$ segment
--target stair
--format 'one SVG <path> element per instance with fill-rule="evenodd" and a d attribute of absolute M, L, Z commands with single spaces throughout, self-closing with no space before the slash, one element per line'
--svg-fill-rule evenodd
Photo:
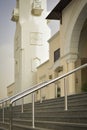
<path fill-rule="evenodd" d="M 83 94 L 79 94 L 68 96 L 68 109 L 66 112 L 64 109 L 64 97 L 55 98 L 55 99 L 44 100 L 42 103 L 38 102 L 35 103 L 35 128 L 32 128 L 32 104 L 25 104 L 24 107 L 24 111 L 25 112 L 21 113 L 21 105 L 13 107 L 13 130 L 87 130 L 87 93 L 81 93 Z M 0 130 L 4 129 L 8 130 L 9 128 L 9 108 L 5 108 L 5 121 L 3 124 L 2 119 L 2 109 L 0 109 L 0 125 L 1 129 Z"/>

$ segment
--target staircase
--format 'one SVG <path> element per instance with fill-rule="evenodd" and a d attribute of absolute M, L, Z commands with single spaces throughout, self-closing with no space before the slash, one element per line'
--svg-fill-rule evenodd
<path fill-rule="evenodd" d="M 83 93 L 81 94 L 80 94 L 68 96 L 68 109 L 66 112 L 64 109 L 64 97 L 56 98 L 57 99 L 44 100 L 42 103 L 38 102 L 35 103 L 35 128 L 32 128 L 32 104 L 25 104 L 24 107 L 24 111 L 25 112 L 21 113 L 21 105 L 13 107 L 13 130 L 87 130 L 87 93 Z M 5 121 L 3 124 L 2 117 L 2 109 L 0 109 L 0 130 L 8 130 L 9 128 L 9 107 L 7 108 L 5 108 Z"/>

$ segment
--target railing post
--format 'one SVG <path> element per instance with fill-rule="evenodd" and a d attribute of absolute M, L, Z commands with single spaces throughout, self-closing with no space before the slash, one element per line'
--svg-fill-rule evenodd
<path fill-rule="evenodd" d="M 4 124 L 4 113 L 5 115 L 4 108 L 4 101 L 2 104 L 2 108 L 3 112 L 2 113 L 2 118 Z"/>
<path fill-rule="evenodd" d="M 40 88 L 40 103 L 42 103 L 42 90 Z"/>
<path fill-rule="evenodd" d="M 21 111 L 23 114 L 24 110 L 24 98 L 22 98 L 22 100 Z"/>
<path fill-rule="evenodd" d="M 12 107 L 12 103 L 10 103 L 10 114 L 9 112 L 10 120 L 10 126 L 9 130 L 12 130 L 12 125 L 13 113 Z"/>
<path fill-rule="evenodd" d="M 64 90 L 65 102 L 65 110 L 67 111 L 68 110 L 67 97 L 67 89 L 66 82 L 66 78 L 64 78 Z"/>
<path fill-rule="evenodd" d="M 34 93 L 32 93 L 32 127 L 35 128 L 35 111 L 33 110 L 35 110 L 34 106 L 35 108 L 34 103 Z"/>

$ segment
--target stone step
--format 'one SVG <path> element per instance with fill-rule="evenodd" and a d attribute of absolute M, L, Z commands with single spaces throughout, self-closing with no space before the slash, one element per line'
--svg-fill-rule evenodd
<path fill-rule="evenodd" d="M 35 126 L 36 126 L 35 130 L 47 130 L 45 129 L 52 130 L 87 130 L 87 93 L 81 93 L 83 94 L 73 95 L 68 96 L 68 111 L 65 111 L 64 101 L 64 97 L 56 98 L 57 99 L 44 100 L 42 103 L 38 102 L 35 103 Z M 24 113 L 21 113 L 21 106 L 14 106 L 13 109 L 13 118 L 14 116 L 13 123 L 13 130 L 33 130 L 32 125 L 32 105 L 31 103 L 29 104 L 25 104 L 24 107 Z M 0 126 L 1 128 L 5 128 L 9 129 L 9 109 L 8 107 L 4 109 L 5 115 L 5 122 L 3 125 L 2 118 L 2 109 L 0 109 Z"/>
<path fill-rule="evenodd" d="M 65 122 L 61 122 L 47 121 L 35 121 L 35 126 L 40 128 L 44 128 L 52 130 L 87 130 L 87 124 L 81 123 L 73 123 Z M 32 125 L 32 122 L 27 121 L 27 124 L 24 124 L 24 120 L 21 124 L 24 126 L 28 126 Z M 17 124 L 15 123 L 18 123 L 19 126 L 19 123 L 18 122 L 14 123 L 16 124 L 17 127 Z"/>
<path fill-rule="evenodd" d="M 87 124 L 79 123 L 73 123 L 59 122 L 55 122 L 47 121 L 41 122 L 43 121 L 38 121 L 36 122 L 35 123 L 35 128 L 31 128 L 33 127 L 28 125 L 30 124 L 26 125 L 23 125 L 23 122 L 20 126 L 20 124 L 13 124 L 13 130 L 87 130 Z M 1 124 L 0 122 L 0 127 L 1 125 L 6 127 L 4 127 L 5 130 L 9 130 L 9 124 L 7 123 L 2 124 L 4 123 Z"/>
<path fill-rule="evenodd" d="M 74 108 L 81 106 L 82 107 L 86 106 L 84 107 L 87 107 L 87 93 L 85 94 L 79 94 L 78 96 L 76 95 L 68 96 L 68 105 L 69 109 L 73 108 L 76 107 Z M 53 106 L 57 107 L 55 106 L 59 107 L 61 108 L 59 109 L 64 108 L 64 97 L 62 97 L 60 98 L 48 100 L 43 101 L 42 103 L 38 102 L 35 103 L 35 109 L 39 109 L 43 108 L 44 110 L 44 108 L 49 106 L 49 107 Z M 25 104 L 24 107 L 24 111 L 31 111 L 32 109 L 32 104 L 31 103 L 29 104 Z M 21 106 L 17 106 L 12 109 L 17 112 L 21 111 Z"/>

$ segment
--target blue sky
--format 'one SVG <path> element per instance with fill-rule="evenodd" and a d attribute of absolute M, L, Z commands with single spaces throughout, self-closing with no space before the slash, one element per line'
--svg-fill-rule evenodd
<path fill-rule="evenodd" d="M 10 55 L 9 53 L 11 53 L 12 56 L 13 50 L 14 39 L 15 27 L 15 23 L 11 21 L 11 17 L 13 8 L 15 7 L 16 1 L 17 0 L 0 0 L 0 62 L 2 58 L 3 58 L 4 61 L 4 57 L 3 57 L 4 55 L 2 57 L 2 52 L 3 53 L 5 54 L 5 52 L 7 57 L 7 54 Z M 0 63 L 1 65 L 1 62 Z"/>
<path fill-rule="evenodd" d="M 0 0 L 0 46 L 2 44 L 6 44 L 7 43 L 8 44 L 12 42 L 13 41 L 13 37 L 11 37 L 11 33 L 13 36 L 14 32 L 15 26 L 15 23 L 12 22 L 11 19 L 12 11 L 15 6 L 15 1 L 17 0 Z"/>
<path fill-rule="evenodd" d="M 15 22 L 12 22 L 11 19 L 13 9 L 16 7 L 16 0 L 0 0 L 0 88 L 2 87 L 6 87 L 12 83 L 13 81 L 14 83 L 14 64 L 13 66 L 14 62 L 14 42 L 15 26 Z M 48 2 L 48 10 L 52 10 L 54 7 L 58 2 L 58 0 L 47 0 Z M 54 22 L 54 25 L 52 29 L 53 31 L 56 27 L 57 29 L 58 23 L 56 22 Z M 50 26 L 52 26 L 51 23 Z M 0 95 L 1 97 L 1 92 Z"/>
<path fill-rule="evenodd" d="M 14 24 L 11 20 L 12 11 L 15 6 L 16 2 L 16 0 L 0 0 L 0 88 L 3 92 L 4 90 L 5 89 L 1 89 L 6 87 L 14 81 L 14 69 L 13 62 L 14 64 L 13 59 L 13 48 L 14 40 L 15 26 L 15 22 Z M 2 92 L 0 90 L 0 97 L 2 96 Z"/>

